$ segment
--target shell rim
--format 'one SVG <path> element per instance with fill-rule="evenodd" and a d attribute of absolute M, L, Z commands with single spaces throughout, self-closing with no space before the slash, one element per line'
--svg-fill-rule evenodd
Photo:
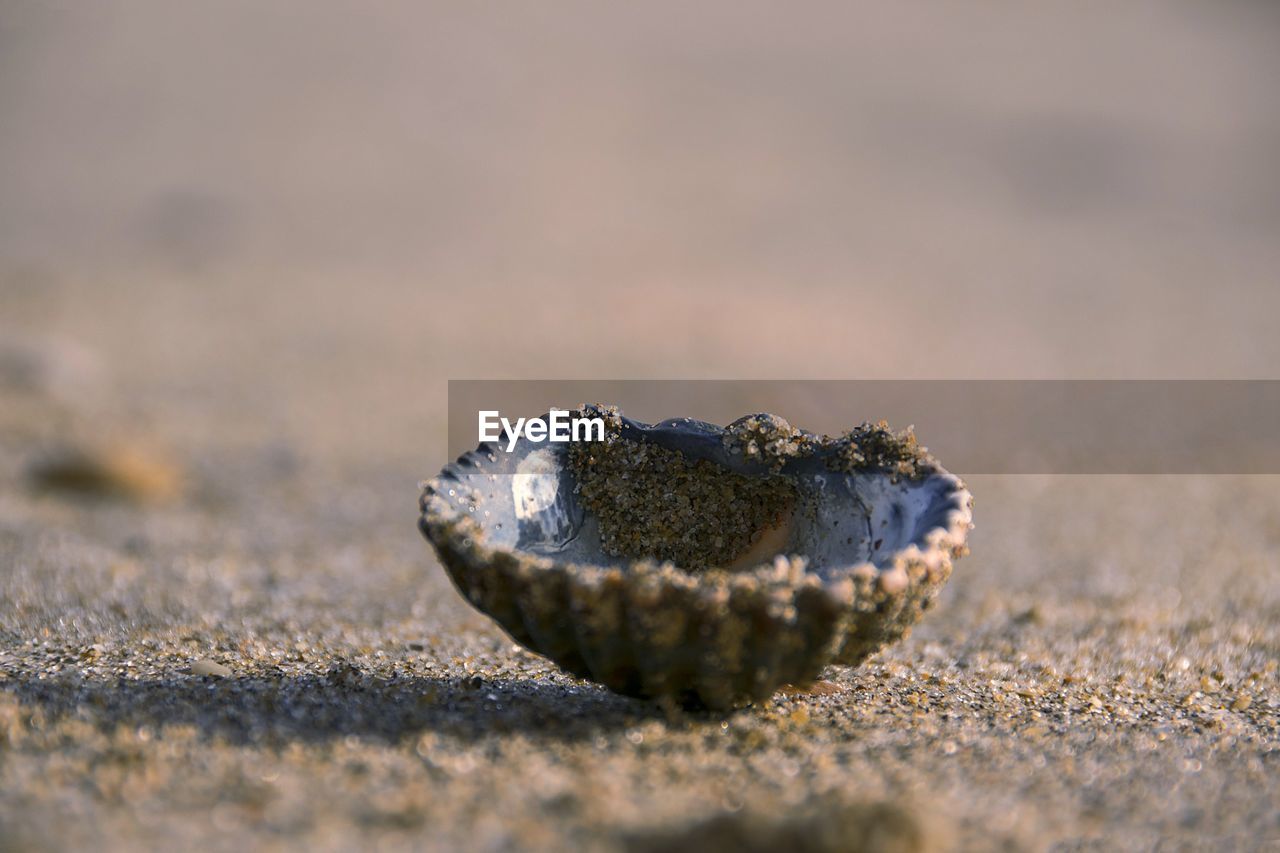
<path fill-rule="evenodd" d="M 599 574 L 613 571 L 658 572 L 683 584 L 722 586 L 732 584 L 736 579 L 751 578 L 763 584 L 775 584 L 781 580 L 791 585 L 817 583 L 840 599 L 850 596 L 849 583 L 858 574 L 883 583 L 889 575 L 899 574 L 898 585 L 910 588 L 920 582 L 906 569 L 910 564 L 924 565 L 930 574 L 967 553 L 967 536 L 972 527 L 972 495 L 961 478 L 943 468 L 932 455 L 925 454 L 929 472 L 918 481 L 940 480 L 944 484 L 939 499 L 949 502 L 943 523 L 928 529 L 914 541 L 892 552 L 879 567 L 870 560 L 828 568 L 824 576 L 809 570 L 803 554 L 794 559 L 784 553 L 749 569 L 732 572 L 720 569 L 689 571 L 670 561 L 631 559 L 622 567 L 560 560 L 521 549 L 489 544 L 483 534 L 483 524 L 459 511 L 439 493 L 442 482 L 455 468 L 479 466 L 475 457 L 506 452 L 492 442 L 484 442 L 443 467 L 436 477 L 421 483 L 419 527 L 428 540 L 439 547 L 438 536 L 452 540 L 456 548 L 459 532 L 466 548 L 480 550 L 479 558 L 488 559 L 484 552 L 505 554 L 529 566 L 547 571 L 563 565 Z M 642 429 L 664 426 L 677 418 L 651 425 L 628 420 Z M 886 471 L 862 472 L 874 476 L 890 476 Z M 722 431 L 727 428 L 698 422 Z"/>

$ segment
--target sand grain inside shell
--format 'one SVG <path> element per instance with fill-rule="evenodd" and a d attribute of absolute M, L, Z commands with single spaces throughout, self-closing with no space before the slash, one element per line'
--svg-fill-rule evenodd
<path fill-rule="evenodd" d="M 689 571 L 728 566 L 756 542 L 764 529 L 777 526 L 796 503 L 796 486 L 782 477 L 751 477 L 724 469 L 706 460 L 690 460 L 679 452 L 647 443 L 628 442 L 610 434 L 604 442 L 574 444 L 569 453 L 570 464 L 577 477 L 577 490 L 584 505 L 599 521 L 602 550 L 612 556 L 669 561 Z"/>

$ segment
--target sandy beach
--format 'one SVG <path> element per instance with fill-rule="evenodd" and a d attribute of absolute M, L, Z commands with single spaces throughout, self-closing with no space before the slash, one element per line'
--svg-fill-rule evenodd
<path fill-rule="evenodd" d="M 0 577 L 0 849 L 314 849 L 643 850 L 1272 849 L 1280 847 L 1280 476 L 998 476 L 962 471 L 976 499 L 971 551 L 915 634 L 854 670 L 831 668 L 820 687 L 726 714 L 664 711 L 572 678 L 517 646 L 457 594 L 415 526 L 419 483 L 446 462 L 446 382 L 452 378 L 1274 378 L 1280 261 L 1280 110 L 1274 97 L 1280 20 L 1266 3 L 912 9 L 871 3 L 788 16 L 768 7 L 463 11 L 402 5 L 362 17 L 339 5 L 0 4 Z"/>

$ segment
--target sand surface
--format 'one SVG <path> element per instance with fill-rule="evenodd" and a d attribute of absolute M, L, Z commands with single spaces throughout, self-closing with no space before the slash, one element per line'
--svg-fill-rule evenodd
<path fill-rule="evenodd" d="M 1048 845 L 1254 847 L 1280 840 L 1275 794 L 1280 780 L 1280 583 L 1280 477 L 971 477 L 978 528 L 939 605 L 910 639 L 855 671 L 831 669 L 827 693 L 788 696 L 728 715 L 667 717 L 654 707 L 572 679 L 517 647 L 456 594 L 415 528 L 417 480 L 437 464 L 443 424 L 422 441 L 388 445 L 332 385 L 316 384 L 315 429 L 277 435 L 275 403 L 254 400 L 271 367 L 245 353 L 246 369 L 169 374 L 174 386 L 127 393 L 133 380 L 65 344 L 27 342 L 10 353 L 0 423 L 0 822 L 9 847 L 165 847 L 172 844 L 433 847 L 655 849 L 679 841 L 863 838 L 875 849 L 1040 848 Z M 206 420 L 181 386 L 205 383 L 228 402 Z M 87 290 L 66 315 L 96 316 Z M 223 676 L 193 674 L 208 661 L 227 668 Z M 388 369 L 409 389 L 414 370 Z"/>

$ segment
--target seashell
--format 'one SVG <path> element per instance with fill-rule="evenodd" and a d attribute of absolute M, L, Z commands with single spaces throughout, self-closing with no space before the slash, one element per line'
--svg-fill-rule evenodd
<path fill-rule="evenodd" d="M 805 433 L 772 414 L 749 415 L 724 428 L 683 417 L 649 425 L 621 416 L 616 408 L 584 406 L 572 414 L 605 419 L 605 441 L 549 442 L 483 443 L 423 485 L 420 526 L 462 596 L 498 622 L 514 640 L 572 673 L 624 694 L 723 709 L 767 698 L 783 685 L 806 686 L 829 664 L 855 665 L 888 643 L 906 636 L 951 574 L 953 560 L 965 554 L 973 501 L 961 480 L 944 470 L 911 435 L 869 423 L 836 438 Z"/>

